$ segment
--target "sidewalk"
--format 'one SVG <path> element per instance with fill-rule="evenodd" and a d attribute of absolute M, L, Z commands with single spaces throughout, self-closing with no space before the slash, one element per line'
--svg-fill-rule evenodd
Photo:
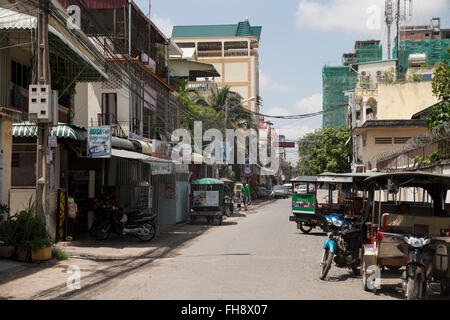
<path fill-rule="evenodd" d="M 126 237 L 112 237 L 105 241 L 98 241 L 89 238 L 76 240 L 71 242 L 58 242 L 57 247 L 62 249 L 68 254 L 69 259 L 60 261 L 55 259 L 40 263 L 26 263 L 10 260 L 0 259 L 0 299 L 55 299 L 76 298 L 78 291 L 67 287 L 67 281 L 75 275 L 70 270 L 80 271 L 82 290 L 88 289 L 94 286 L 101 285 L 118 277 L 122 277 L 159 259 L 166 258 L 174 254 L 173 250 L 182 246 L 186 245 L 200 235 L 219 226 L 200 223 L 192 225 L 186 222 L 175 225 L 165 226 L 160 228 L 159 236 L 149 242 L 141 242 L 138 238 Z M 258 208 L 264 205 L 267 201 L 263 200 L 255 200 L 247 211 L 235 211 L 233 216 L 225 220 L 224 225 L 227 221 L 235 223 L 249 214 L 254 214 Z"/>

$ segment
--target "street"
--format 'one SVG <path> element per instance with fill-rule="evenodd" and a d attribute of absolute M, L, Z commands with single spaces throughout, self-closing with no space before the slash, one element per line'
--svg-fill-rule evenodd
<path fill-rule="evenodd" d="M 216 299 L 381 299 L 400 298 L 398 290 L 391 290 L 390 294 L 376 295 L 362 291 L 360 278 L 353 275 L 349 270 L 332 267 L 325 282 L 318 279 L 318 267 L 326 235 L 317 231 L 306 236 L 296 229 L 296 224 L 288 221 L 290 199 L 267 202 L 257 212 L 251 213 L 246 217 L 233 217 L 225 220 L 222 226 L 214 226 L 206 232 L 188 243 L 176 249 L 167 257 L 155 261 L 124 277 L 120 277 L 86 291 L 81 290 L 81 294 L 71 297 L 77 299 Z M 182 229 L 192 229 L 197 226 L 185 225 Z"/>

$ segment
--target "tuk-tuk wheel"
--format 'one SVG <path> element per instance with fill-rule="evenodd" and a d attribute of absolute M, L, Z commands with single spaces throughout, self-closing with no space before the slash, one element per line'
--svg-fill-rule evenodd
<path fill-rule="evenodd" d="M 300 222 L 300 229 L 303 233 L 308 234 L 306 233 L 312 232 L 310 231 L 314 228 L 313 227 L 312 225 L 308 225 L 303 222 Z"/>

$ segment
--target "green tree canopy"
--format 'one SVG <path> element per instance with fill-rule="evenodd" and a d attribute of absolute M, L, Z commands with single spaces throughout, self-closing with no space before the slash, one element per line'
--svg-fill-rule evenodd
<path fill-rule="evenodd" d="M 350 171 L 350 165 L 347 158 L 352 154 L 350 148 L 344 145 L 350 136 L 350 130 L 347 128 L 341 128 L 329 127 L 331 128 L 320 129 L 308 134 L 299 140 L 298 143 L 299 158 L 296 169 L 298 175 L 316 175 L 325 172 L 345 173 Z"/>
<path fill-rule="evenodd" d="M 450 68 L 446 59 L 444 62 L 440 63 L 434 73 L 432 82 L 432 86 L 433 94 L 439 98 L 440 103 L 433 107 L 430 111 L 425 119 L 428 127 L 430 129 L 438 125 L 446 123 L 450 121 Z"/>

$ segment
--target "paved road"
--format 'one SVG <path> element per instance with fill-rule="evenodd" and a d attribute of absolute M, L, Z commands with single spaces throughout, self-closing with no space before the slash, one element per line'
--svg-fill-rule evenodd
<path fill-rule="evenodd" d="M 222 226 L 213 227 L 206 232 L 177 249 L 167 257 L 156 260 L 135 272 L 96 287 L 71 298 L 78 299 L 395 299 L 400 298 L 398 285 L 393 285 L 380 295 L 364 292 L 361 288 L 361 280 L 346 269 L 332 268 L 326 281 L 318 280 L 318 266 L 321 256 L 321 248 L 327 236 L 317 231 L 306 236 L 296 229 L 295 223 L 288 221 L 290 200 L 277 200 L 269 203 L 245 217 L 235 217 L 227 219 Z M 184 231 L 196 227 L 187 225 L 182 227 Z"/>

